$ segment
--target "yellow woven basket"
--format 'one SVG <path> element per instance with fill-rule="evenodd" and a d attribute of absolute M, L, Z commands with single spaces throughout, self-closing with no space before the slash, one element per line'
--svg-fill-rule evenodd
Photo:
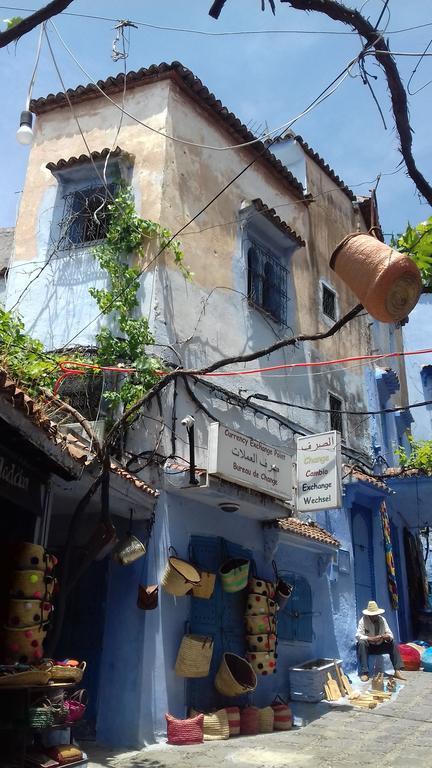
<path fill-rule="evenodd" d="M 15 570 L 13 574 L 10 592 L 11 597 L 22 599 L 31 599 L 40 600 L 49 598 L 52 594 L 54 589 L 55 581 L 52 577 L 46 576 L 44 572 L 36 570 Z"/>
<path fill-rule="evenodd" d="M 86 662 L 82 661 L 78 667 L 58 665 L 53 665 L 50 676 L 50 679 L 54 682 L 80 682 L 84 674 L 86 667 Z"/>
<path fill-rule="evenodd" d="M 212 638 L 204 636 L 187 634 L 182 638 L 175 665 L 175 672 L 179 677 L 190 678 L 199 678 L 208 676 L 212 659 L 214 643 Z"/>
<path fill-rule="evenodd" d="M 193 597 L 204 599 L 210 599 L 212 596 L 214 591 L 216 578 L 216 574 L 214 573 L 204 571 L 200 571 L 200 575 L 201 579 L 200 583 L 192 587 L 192 593 Z"/>
<path fill-rule="evenodd" d="M 230 734 L 228 719 L 228 715 L 226 709 L 221 709 L 212 713 L 204 714 L 203 729 L 203 737 L 204 741 L 225 740 L 229 738 Z M 201 713 L 192 709 L 189 716 L 193 717 Z"/>
<path fill-rule="evenodd" d="M 4 637 L 4 647 L 6 659 L 12 661 L 19 661 L 23 663 L 31 663 L 38 662 L 43 656 L 43 644 L 46 634 L 46 630 L 42 627 L 38 625 L 28 626 L 29 627 L 12 628 L 8 627 L 4 629 L 3 633 Z"/>
<path fill-rule="evenodd" d="M 257 683 L 257 677 L 252 667 L 247 660 L 233 653 L 224 653 L 220 666 L 215 678 L 215 687 L 222 695 L 235 697 L 251 691 L 255 690 Z"/>
<path fill-rule="evenodd" d="M 40 622 L 47 623 L 52 608 L 51 603 L 39 600 L 15 599 L 10 599 L 8 605 L 7 626 L 15 628 L 21 628 L 39 624 Z"/>
<path fill-rule="evenodd" d="M 170 556 L 163 575 L 161 579 L 161 583 L 165 591 L 170 594 L 176 596 L 184 596 L 194 587 L 199 584 L 201 579 L 199 571 L 190 563 L 177 557 Z"/>
<path fill-rule="evenodd" d="M 259 709 L 259 733 L 269 733 L 273 732 L 274 726 L 274 712 L 271 706 L 266 707 Z"/>
<path fill-rule="evenodd" d="M 50 679 L 52 664 L 48 662 L 37 668 L 22 672 L 8 673 L 0 675 L 0 687 L 4 686 L 7 687 L 13 686 L 15 687 L 26 686 L 47 685 Z"/>
<path fill-rule="evenodd" d="M 17 549 L 15 561 L 16 568 L 19 570 L 28 570 L 30 569 L 44 572 L 46 570 L 45 553 L 45 548 L 39 545 L 27 542 L 22 542 L 18 545 Z"/>

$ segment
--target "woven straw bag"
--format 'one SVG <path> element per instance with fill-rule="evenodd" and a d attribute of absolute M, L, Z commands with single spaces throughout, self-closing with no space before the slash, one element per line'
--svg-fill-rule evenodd
<path fill-rule="evenodd" d="M 52 663 L 47 662 L 36 668 L 21 672 L 17 672 L 12 666 L 10 670 L 0 674 L 0 687 L 5 686 L 9 687 L 12 686 L 16 687 L 25 686 L 48 685 L 51 675 Z"/>
<path fill-rule="evenodd" d="M 267 581 L 254 577 L 250 577 L 248 583 L 248 591 L 255 594 L 262 595 L 271 599 L 275 599 L 275 585 L 272 581 Z"/>
<path fill-rule="evenodd" d="M 274 616 L 278 608 L 277 603 L 271 599 L 264 596 L 250 593 L 247 598 L 245 616 L 259 616 L 261 615 Z"/>
<path fill-rule="evenodd" d="M 206 714 L 204 712 L 203 729 L 203 737 L 204 741 L 225 740 L 230 737 L 230 731 L 228 719 L 228 715 L 226 709 L 221 709 L 212 713 Z M 193 717 L 201 713 L 199 713 L 192 709 L 189 716 Z"/>
<path fill-rule="evenodd" d="M 274 731 L 284 731 L 292 729 L 293 719 L 291 710 L 289 706 L 280 696 L 276 696 L 273 702 L 272 707 L 274 714 Z"/>
<path fill-rule="evenodd" d="M 175 556 L 170 555 L 162 578 L 161 583 L 165 591 L 170 594 L 176 596 L 184 596 L 195 586 L 199 584 L 201 579 L 199 571 L 190 563 Z M 176 554 L 174 549 L 170 547 L 171 550 Z"/>
<path fill-rule="evenodd" d="M 257 683 L 256 675 L 253 669 L 247 660 L 233 653 L 224 653 L 221 663 L 215 678 L 215 687 L 222 695 L 235 697 L 251 691 L 255 690 Z"/>
<path fill-rule="evenodd" d="M 269 733 L 273 732 L 274 728 L 274 712 L 271 706 L 267 706 L 259 709 L 259 733 Z"/>
<path fill-rule="evenodd" d="M 4 629 L 4 646 L 7 659 L 24 663 L 31 663 L 39 661 L 43 656 L 43 644 L 46 634 L 46 629 L 40 626 L 31 626 L 20 628 L 8 628 Z"/>
<path fill-rule="evenodd" d="M 247 659 L 251 665 L 255 673 L 261 675 L 267 675 L 276 673 L 276 653 L 269 651 L 271 652 L 256 652 L 247 654 Z"/>
<path fill-rule="evenodd" d="M 246 639 L 248 650 L 254 652 L 275 651 L 276 647 L 276 633 L 269 633 L 267 634 L 263 633 L 256 635 L 247 635 Z"/>
<path fill-rule="evenodd" d="M 240 710 L 240 735 L 254 735 L 258 734 L 259 730 L 259 709 L 254 706 L 249 706 Z"/>
<path fill-rule="evenodd" d="M 204 715 L 200 714 L 192 718 L 182 720 L 175 718 L 170 714 L 166 714 L 167 730 L 167 743 L 174 745 L 189 745 L 203 743 L 203 727 Z"/>
<path fill-rule="evenodd" d="M 54 709 L 48 699 L 44 699 L 34 703 L 28 710 L 28 727 L 35 729 L 46 729 L 54 725 L 55 721 L 54 713 Z"/>
<path fill-rule="evenodd" d="M 86 667 L 86 662 L 84 661 L 77 666 L 55 665 L 52 667 L 51 674 L 51 680 L 55 682 L 80 682 L 84 674 Z"/>
<path fill-rule="evenodd" d="M 216 574 L 211 572 L 204 571 L 200 571 L 201 580 L 200 583 L 192 587 L 192 596 L 197 598 L 204 599 L 210 599 L 212 596 L 214 591 L 216 578 Z"/>
<path fill-rule="evenodd" d="M 175 671 L 178 676 L 188 678 L 199 678 L 208 676 L 210 668 L 213 652 L 214 642 L 212 638 L 198 635 L 187 634 L 182 638 L 175 665 Z"/>
<path fill-rule="evenodd" d="M 228 718 L 229 732 L 230 737 L 240 735 L 240 710 L 238 706 L 231 706 L 225 708 L 227 713 Z"/>
<path fill-rule="evenodd" d="M 42 571 L 34 570 L 17 570 L 13 572 L 12 584 L 10 591 L 10 597 L 40 600 L 46 600 L 52 595 L 55 584 L 55 580 L 51 576 L 47 575 Z"/>
<path fill-rule="evenodd" d="M 27 627 L 41 623 L 46 623 L 49 617 L 52 607 L 50 602 L 38 600 L 14 599 L 9 599 L 7 623 L 8 627 L 18 628 Z"/>
<path fill-rule="evenodd" d="M 399 649 L 405 670 L 410 671 L 418 671 L 420 667 L 421 661 L 421 657 L 419 652 L 415 649 L 411 647 L 406 644 L 400 644 Z"/>
<path fill-rule="evenodd" d="M 249 560 L 242 558 L 233 558 L 226 561 L 219 570 L 222 585 L 224 592 L 234 593 L 242 590 L 247 586 L 250 563 Z"/>
<path fill-rule="evenodd" d="M 246 615 L 245 618 L 246 631 L 247 635 L 270 634 L 275 633 L 276 627 L 275 616 L 256 616 Z"/>
<path fill-rule="evenodd" d="M 15 559 L 15 566 L 17 570 L 26 570 L 30 569 L 45 572 L 46 568 L 46 560 L 45 549 L 40 545 L 27 542 L 20 542 L 17 546 L 14 561 Z"/>

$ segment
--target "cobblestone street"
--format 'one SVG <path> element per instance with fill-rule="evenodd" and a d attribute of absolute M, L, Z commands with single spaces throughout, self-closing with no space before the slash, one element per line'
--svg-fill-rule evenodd
<path fill-rule="evenodd" d="M 385 768 L 432 768 L 432 674 L 406 672 L 407 682 L 394 700 L 373 710 L 355 709 L 349 706 L 331 707 L 325 703 L 305 706 L 301 713 L 310 724 L 289 732 L 251 737 L 240 737 L 226 741 L 208 742 L 196 747 L 171 747 L 164 745 L 151 746 L 141 751 L 119 754 L 94 746 L 88 750 L 90 761 L 88 768 L 169 768 L 176 766 L 183 768 L 213 768 L 217 766 L 237 766 L 241 768 L 337 768 L 353 768 L 357 766 L 378 766 Z"/>

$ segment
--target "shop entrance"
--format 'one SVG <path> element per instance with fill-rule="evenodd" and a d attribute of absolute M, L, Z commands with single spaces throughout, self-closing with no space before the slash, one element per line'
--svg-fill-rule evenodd
<path fill-rule="evenodd" d="M 220 579 L 217 578 L 213 595 L 210 599 L 191 598 L 190 633 L 211 636 L 214 640 L 214 648 L 209 677 L 214 679 L 224 652 L 232 652 L 244 657 L 246 648 L 245 641 L 244 618 L 246 604 L 246 592 L 228 593 L 222 590 Z M 251 558 L 251 552 L 238 545 L 218 537 L 192 536 L 190 542 L 190 559 L 203 570 L 217 573 L 224 560 L 235 557 Z M 209 682 L 209 678 L 187 680 L 187 704 L 201 711 L 208 711 L 225 705 L 227 701 Z M 232 705 L 247 704 L 246 696 L 230 699 Z"/>
<path fill-rule="evenodd" d="M 370 510 L 360 505 L 354 504 L 352 508 L 352 531 L 354 555 L 354 571 L 357 617 L 360 617 L 363 609 L 369 601 L 376 598 L 373 552 L 372 519 Z"/>
<path fill-rule="evenodd" d="M 405 603 L 404 590 L 401 568 L 401 559 L 398 527 L 392 522 L 390 523 L 391 531 L 391 537 L 396 579 L 398 591 L 398 617 L 400 640 L 402 642 L 406 642 L 408 638 L 407 620 Z"/>

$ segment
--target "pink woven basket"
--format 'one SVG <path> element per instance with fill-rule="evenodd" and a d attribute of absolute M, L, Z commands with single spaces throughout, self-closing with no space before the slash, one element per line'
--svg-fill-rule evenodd
<path fill-rule="evenodd" d="M 175 718 L 171 714 L 166 714 L 167 730 L 167 742 L 172 745 L 188 745 L 203 743 L 203 729 L 204 715 L 202 714 L 184 720 Z"/>

